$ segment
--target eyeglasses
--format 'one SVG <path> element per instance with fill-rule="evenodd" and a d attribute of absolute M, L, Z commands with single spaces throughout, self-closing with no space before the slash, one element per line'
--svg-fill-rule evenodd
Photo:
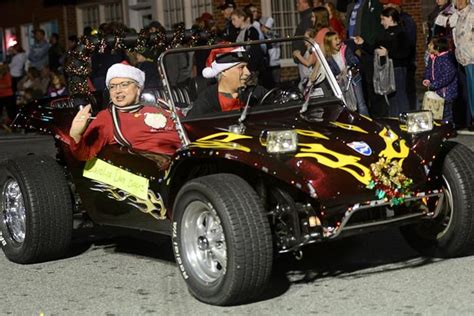
<path fill-rule="evenodd" d="M 126 90 L 131 84 L 136 84 L 136 82 L 132 81 L 125 81 L 120 83 L 114 84 L 110 84 L 108 88 L 111 91 L 117 90 L 118 88 Z"/>

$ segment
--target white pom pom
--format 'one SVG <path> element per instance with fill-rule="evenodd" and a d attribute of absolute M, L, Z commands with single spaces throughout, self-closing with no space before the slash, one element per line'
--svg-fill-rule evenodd
<path fill-rule="evenodd" d="M 210 67 L 207 67 L 202 70 L 202 74 L 204 78 L 214 78 L 218 74 L 217 71 Z"/>

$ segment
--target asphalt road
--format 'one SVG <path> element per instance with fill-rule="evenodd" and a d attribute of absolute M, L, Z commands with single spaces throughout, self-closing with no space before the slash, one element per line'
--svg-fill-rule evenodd
<path fill-rule="evenodd" d="M 297 261 L 289 255 L 275 260 L 271 282 L 260 300 L 250 304 L 232 307 L 214 307 L 199 302 L 190 296 L 174 262 L 169 241 L 148 236 L 139 239 L 123 238 L 112 238 L 102 234 L 89 237 L 90 244 L 75 244 L 69 256 L 62 260 L 31 265 L 18 265 L 10 262 L 0 253 L 0 315 L 125 315 L 140 315 L 144 314 L 167 315 L 301 315 L 305 314 L 356 315 L 474 315 L 474 256 L 445 260 L 422 258 L 409 248 L 395 229 L 346 239 L 336 242 L 306 247 L 302 261 Z M 32 152 L 55 155 L 50 138 L 27 136 L 0 137 L 0 158 Z M 474 136 L 462 136 L 457 139 L 474 149 Z"/>

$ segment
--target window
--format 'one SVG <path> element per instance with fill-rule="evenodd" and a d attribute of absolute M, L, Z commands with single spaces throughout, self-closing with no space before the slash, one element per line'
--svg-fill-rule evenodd
<path fill-rule="evenodd" d="M 212 14 L 213 12 L 212 1 L 208 0 L 194 0 L 196 1 L 192 1 L 192 12 L 193 22 L 197 17 L 201 16 L 202 13 L 207 12 Z"/>
<path fill-rule="evenodd" d="M 104 4 L 104 8 L 105 20 L 106 23 L 113 22 L 121 22 L 122 20 L 122 8 L 121 3 L 112 3 L 108 4 Z"/>
<path fill-rule="evenodd" d="M 96 29 L 103 23 L 118 22 L 123 22 L 123 18 L 122 7 L 121 1 L 114 1 L 110 2 L 106 2 L 102 4 L 81 6 L 78 6 L 76 10 L 78 19 L 78 34 L 82 34 L 84 27 L 89 26 Z"/>
<path fill-rule="evenodd" d="M 274 19 L 274 29 L 279 35 L 281 37 L 293 36 L 299 21 L 299 14 L 296 9 L 294 1 L 282 0 L 271 0 L 271 14 Z M 282 47 L 282 59 L 292 59 L 292 52 L 291 45 L 285 43 Z"/>
<path fill-rule="evenodd" d="M 212 0 L 164 0 L 158 2 L 157 20 L 163 21 L 164 28 L 171 29 L 174 23 L 184 22 L 187 28 L 191 27 L 194 23 L 195 19 L 205 12 L 213 13 Z"/>
<path fill-rule="evenodd" d="M 185 16 L 184 12 L 185 8 L 184 4 L 184 0 L 165 0 L 164 7 L 164 24 L 165 28 L 170 29 L 171 29 L 174 24 L 185 21 Z"/>
<path fill-rule="evenodd" d="M 82 21 L 85 27 L 89 26 L 97 29 L 100 24 L 99 12 L 99 8 L 98 6 L 94 6 L 92 7 L 85 7 L 82 11 Z"/>

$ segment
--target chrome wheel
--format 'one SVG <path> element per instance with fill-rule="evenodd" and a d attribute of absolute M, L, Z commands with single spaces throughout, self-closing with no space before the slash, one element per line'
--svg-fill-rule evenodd
<path fill-rule="evenodd" d="M 206 283 L 216 282 L 225 275 L 227 263 L 227 250 L 223 228 L 221 224 L 220 219 L 212 208 L 207 204 L 200 201 L 193 201 L 185 208 L 182 220 L 182 246 L 183 252 L 194 272 L 200 280 Z"/>
<path fill-rule="evenodd" d="M 5 183 L 2 193 L 2 206 L 3 212 L 1 220 L 2 220 L 4 225 L 8 230 L 13 240 L 18 243 L 23 243 L 25 239 L 26 227 L 26 211 L 23 196 L 19 185 L 17 181 L 13 179 L 8 179 Z"/>
<path fill-rule="evenodd" d="M 444 184 L 443 188 L 444 196 L 442 209 L 439 215 L 440 223 L 442 230 L 437 234 L 436 238 L 439 239 L 443 237 L 448 231 L 452 223 L 453 217 L 453 197 L 451 188 L 446 178 L 443 175 L 443 180 Z"/>

